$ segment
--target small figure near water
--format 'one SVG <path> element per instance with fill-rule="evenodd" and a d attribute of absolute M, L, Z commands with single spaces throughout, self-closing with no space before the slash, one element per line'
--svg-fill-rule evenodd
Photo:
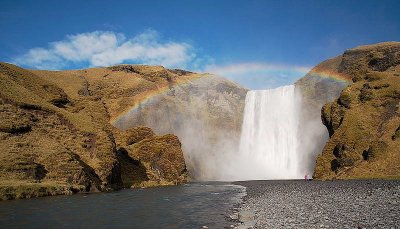
<path fill-rule="evenodd" d="M 313 180 L 312 175 L 306 174 L 304 177 L 305 181 L 309 181 Z"/>

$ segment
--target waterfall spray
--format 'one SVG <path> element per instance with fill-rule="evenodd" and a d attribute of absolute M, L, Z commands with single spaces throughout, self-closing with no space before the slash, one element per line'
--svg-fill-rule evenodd
<path fill-rule="evenodd" d="M 295 86 L 291 85 L 269 90 L 260 90 L 250 91 L 247 93 L 242 130 L 238 155 L 239 160 L 243 163 L 239 179 L 295 179 L 304 177 L 299 170 L 300 156 L 298 152 L 300 142 L 298 136 L 300 115 L 299 112 L 299 98 L 301 97 L 296 95 Z"/>

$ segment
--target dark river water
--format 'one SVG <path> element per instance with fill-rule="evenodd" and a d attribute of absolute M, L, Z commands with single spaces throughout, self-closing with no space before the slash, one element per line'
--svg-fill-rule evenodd
<path fill-rule="evenodd" d="M 201 228 L 205 226 L 212 228 L 221 228 L 228 227 L 233 223 L 228 221 L 226 217 L 232 207 L 240 202 L 241 197 L 245 195 L 245 187 L 226 183 L 192 183 L 180 186 L 125 190 L 107 193 L 85 194 L 79 194 L 71 196 L 60 196 L 31 199 L 4 201 L 0 202 L 0 228 Z"/>

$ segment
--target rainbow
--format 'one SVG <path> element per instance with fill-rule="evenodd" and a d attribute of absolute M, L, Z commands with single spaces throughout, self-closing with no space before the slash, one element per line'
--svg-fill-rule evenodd
<path fill-rule="evenodd" d="M 110 123 L 114 125 L 129 113 L 134 111 L 135 110 L 141 105 L 145 104 L 155 97 L 166 93 L 170 91 L 171 85 L 167 82 L 160 84 L 156 86 L 158 87 L 152 90 L 147 90 L 132 98 L 134 100 L 134 104 L 128 107 L 127 109 L 120 113 L 116 116 L 111 118 Z M 212 76 L 209 74 L 194 74 L 187 77 L 178 77 L 174 79 L 172 87 L 181 86 L 187 85 L 196 80 L 210 76 Z"/>
<path fill-rule="evenodd" d="M 337 82 L 346 83 L 351 83 L 352 81 L 351 76 L 348 75 L 343 73 L 340 73 L 334 70 L 325 68 L 321 68 L 315 67 L 317 68 L 313 68 L 308 74 L 309 75 L 316 76 L 322 78 L 329 79 Z"/>
<path fill-rule="evenodd" d="M 170 90 L 171 86 L 168 82 L 164 82 L 164 83 L 157 85 L 157 88 L 143 92 L 138 95 L 133 97 L 132 100 L 135 102 L 125 110 L 116 116 L 111 118 L 110 122 L 114 125 L 121 120 L 128 114 L 134 111 L 141 105 L 145 104 L 155 97 L 166 93 Z M 320 67 L 314 67 L 307 75 L 315 76 L 320 78 L 329 79 L 337 82 L 344 83 L 352 83 L 351 76 L 346 74 L 337 72 L 337 71 L 328 68 Z M 172 87 L 181 86 L 191 83 L 195 80 L 209 76 L 212 76 L 209 74 L 193 74 L 186 77 L 175 77 L 173 83 Z"/>

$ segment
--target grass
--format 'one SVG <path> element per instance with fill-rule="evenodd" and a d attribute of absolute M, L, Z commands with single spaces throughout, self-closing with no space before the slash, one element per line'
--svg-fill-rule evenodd
<path fill-rule="evenodd" d="M 400 124 L 399 108 L 400 96 L 400 79 L 397 75 L 400 71 L 400 66 L 391 67 L 381 72 L 374 71 L 375 66 L 370 66 L 369 58 L 382 56 L 382 52 L 389 52 L 389 49 L 375 50 L 361 49 L 356 53 L 350 52 L 343 57 L 342 70 L 349 72 L 356 80 L 343 91 L 337 100 L 324 106 L 323 118 L 329 123 L 333 123 L 330 128 L 333 134 L 316 161 L 315 177 L 322 179 L 364 179 L 368 178 L 387 179 L 398 179 L 400 174 L 400 141 L 395 137 Z M 354 160 L 354 165 L 343 164 L 333 172 L 331 162 L 345 159 Z M 346 152 L 339 158 L 333 155 L 334 148 L 339 144 L 346 144 Z"/>
<path fill-rule="evenodd" d="M 110 119 L 137 102 L 136 99 L 144 96 L 148 91 L 167 86 L 171 80 L 175 83 L 184 80 L 200 77 L 199 74 L 176 72 L 180 75 L 161 67 L 139 66 L 140 73 L 129 73 L 102 68 L 67 71 L 48 71 L 26 70 L 10 64 L 0 63 L 0 148 L 0 199 L 29 198 L 49 195 L 70 194 L 75 192 L 93 190 L 109 190 L 124 187 L 142 187 L 178 183 L 174 179 L 185 180 L 185 174 L 168 177 L 170 173 L 176 174 L 175 166 L 167 163 L 177 163 L 179 167 L 185 164 L 180 146 L 170 146 L 163 137 L 152 140 L 165 150 L 172 149 L 168 155 L 177 154 L 181 161 L 171 160 L 160 165 L 167 176 L 159 176 L 155 170 L 157 163 L 143 163 L 134 160 L 128 156 L 128 162 L 118 158 L 116 150 L 129 144 L 132 151 L 136 144 L 148 137 L 154 137 L 151 129 L 143 127 L 144 132 L 128 132 L 124 135 L 110 124 Z M 121 172 L 118 164 L 122 163 Z"/>
<path fill-rule="evenodd" d="M 41 197 L 45 196 L 64 195 L 70 195 L 78 192 L 84 190 L 84 186 L 75 185 L 71 185 L 60 182 L 56 182 L 52 181 L 51 182 L 35 183 L 28 181 L 25 182 L 20 180 L 9 180 L 6 182 L 2 181 L 0 184 L 0 200 L 6 200 L 26 198 Z"/>

